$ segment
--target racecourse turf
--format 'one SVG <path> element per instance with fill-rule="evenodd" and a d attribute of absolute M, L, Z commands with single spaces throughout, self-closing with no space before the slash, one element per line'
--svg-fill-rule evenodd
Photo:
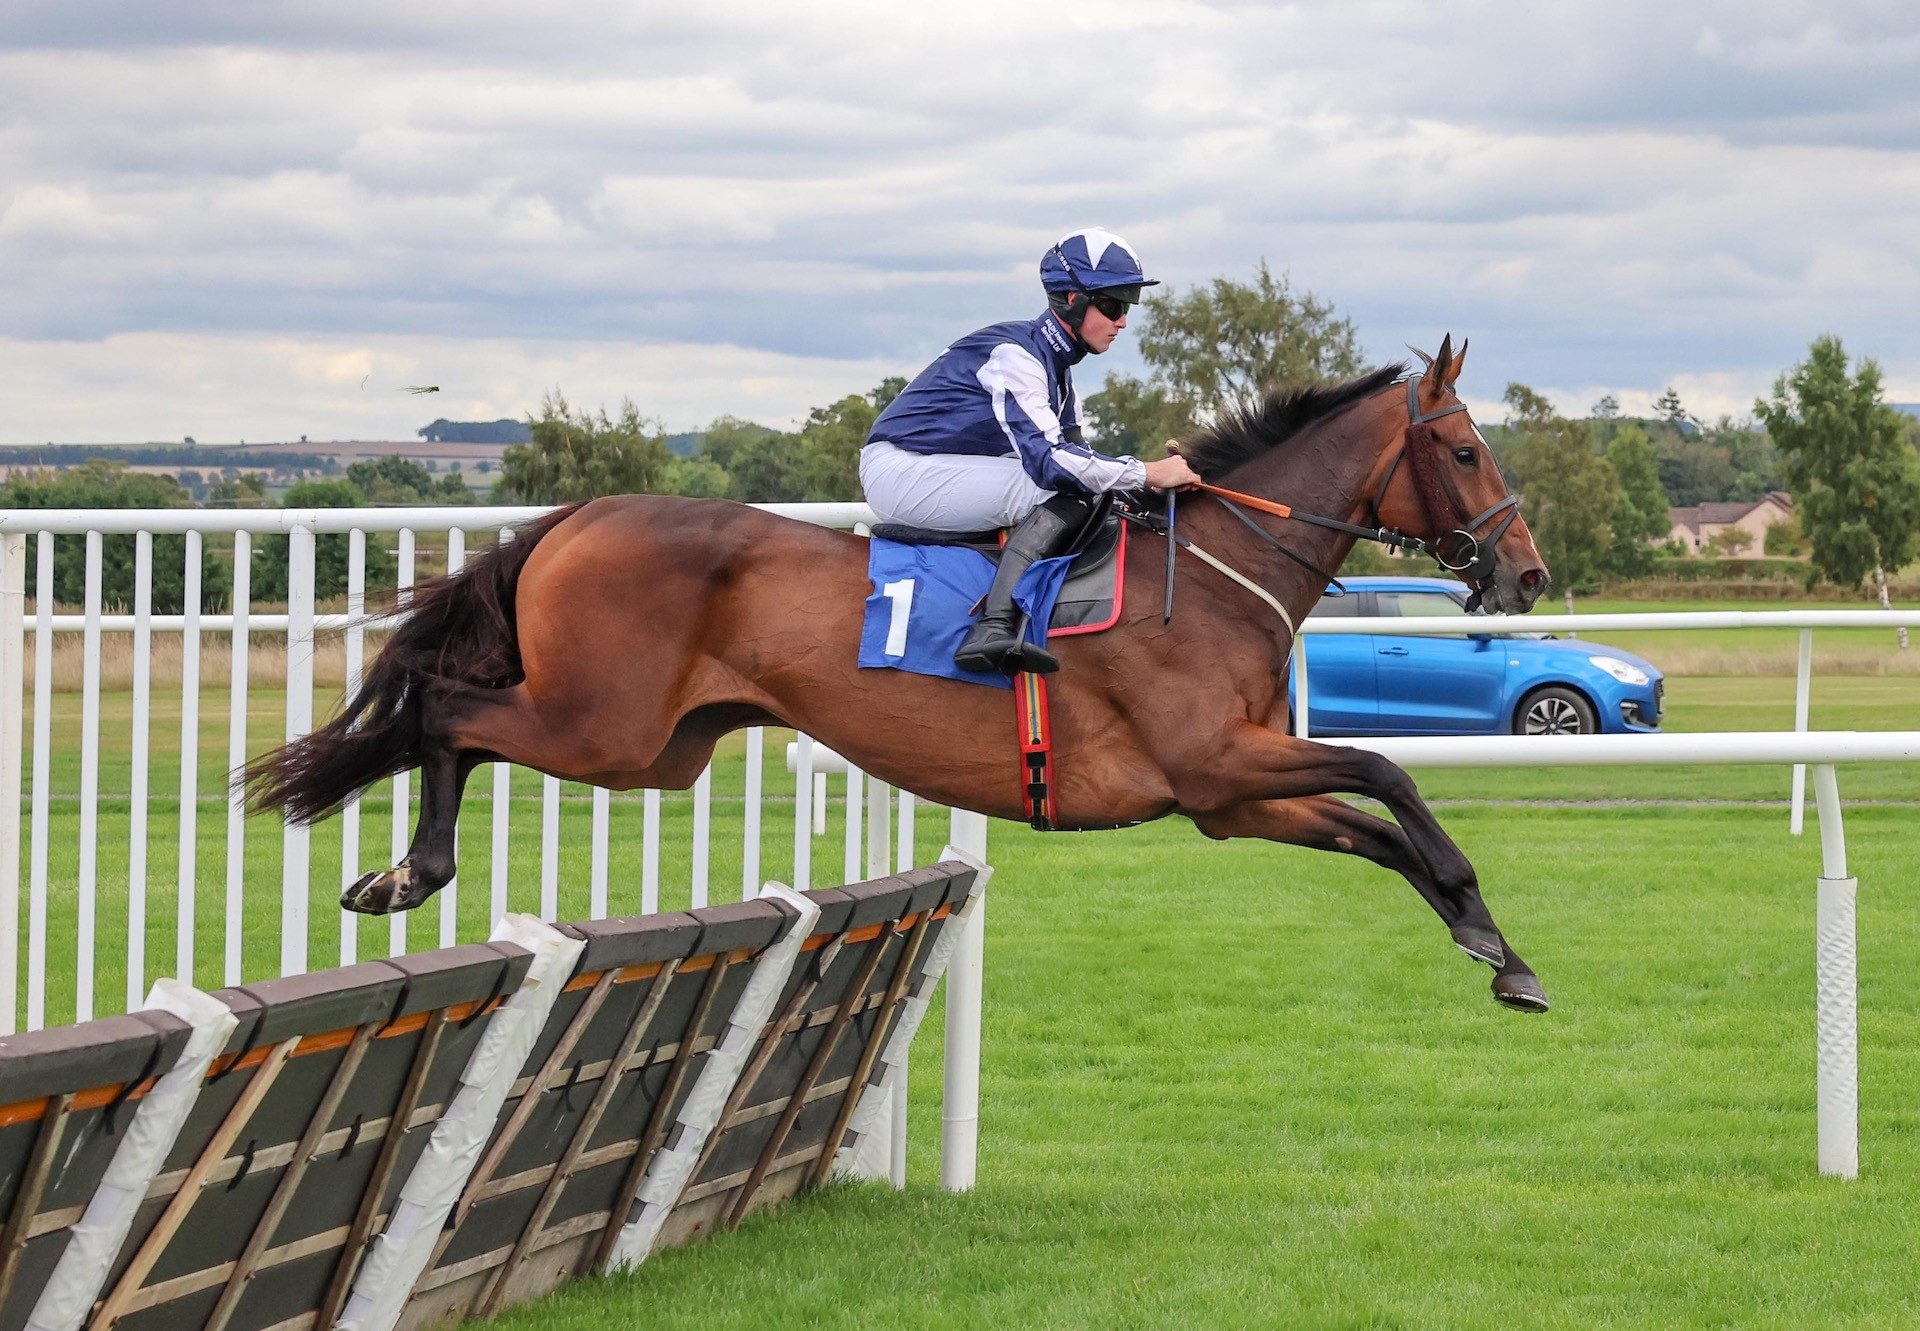
<path fill-rule="evenodd" d="M 1886 765 L 1841 768 L 1842 795 L 1888 802 L 1846 810 L 1852 867 L 1861 885 L 1862 1178 L 1823 1180 L 1814 1170 L 1813 907 L 1819 840 L 1786 835 L 1784 768 L 1455 771 L 1416 774 L 1479 871 L 1497 919 L 1543 977 L 1555 1009 L 1541 1018 L 1507 1013 L 1404 883 L 1355 860 L 1256 843 L 1208 843 L 1179 820 L 1099 836 L 1044 835 L 993 825 L 979 1188 L 962 1197 L 937 1190 L 941 1014 L 929 1016 L 913 1064 L 910 1188 L 839 1185 L 614 1280 L 589 1280 L 500 1320 L 501 1327 L 895 1325 L 1442 1327 L 1911 1325 L 1920 1311 L 1909 1268 L 1920 1226 L 1920 881 L 1912 866 L 1920 772 Z M 56 695 L 51 1012 L 70 1004 L 77 775 L 71 695 Z M 1791 718 L 1791 680 L 1679 678 L 1671 687 L 1672 729 L 1775 728 Z M 1814 725 L 1880 730 L 1920 726 L 1911 676 L 1818 680 Z M 125 909 L 127 803 L 102 803 L 101 1009 L 117 1006 Z M 157 701 L 150 861 L 161 881 L 173 878 L 178 701 Z M 469 793 L 459 920 L 462 939 L 486 932 L 488 781 Z M 513 904 L 531 907 L 538 880 L 539 779 L 519 773 L 514 787 Z M 317 828 L 312 965 L 328 964 L 337 944 L 338 828 Z M 199 921 L 218 938 L 225 808 L 201 803 Z M 639 803 L 624 799 L 613 814 L 614 909 L 637 908 Z M 564 805 L 562 915 L 585 913 L 585 800 Z M 683 795 L 666 802 L 666 906 L 683 905 L 690 806 Z M 715 900 L 738 892 L 740 806 L 715 806 Z M 101 789 L 127 790 L 127 698 L 109 695 Z M 246 913 L 247 974 L 272 974 L 277 958 L 277 903 Z M 224 698 L 204 699 L 202 791 L 217 797 L 225 745 Z M 265 820 L 249 824 L 250 882 L 275 883 L 280 830 Z M 146 935 L 155 974 L 172 955 L 173 898 L 156 892 Z M 769 805 L 766 876 L 786 871 L 791 805 Z M 386 862 L 388 806 L 377 798 L 367 808 L 363 862 Z M 830 835 L 815 842 L 816 882 L 839 880 L 838 810 Z M 1674 799 L 1776 802 L 1572 807 L 1554 801 Z M 275 735 L 277 697 L 256 696 L 256 747 Z M 938 852 L 945 818 L 922 813 L 919 860 Z M 385 921 L 359 924 L 360 956 L 384 953 Z M 719 790 L 738 789 L 738 748 L 719 765 Z M 768 790 L 791 792 L 769 736 Z M 432 905 L 411 920 L 416 948 L 436 929 Z M 221 982 L 211 945 L 194 978 Z"/>

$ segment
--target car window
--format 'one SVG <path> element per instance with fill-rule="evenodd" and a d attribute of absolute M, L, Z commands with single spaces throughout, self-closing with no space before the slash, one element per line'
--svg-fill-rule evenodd
<path fill-rule="evenodd" d="M 1325 596 L 1309 611 L 1309 617 L 1334 618 L 1358 617 L 1360 613 L 1361 596 L 1353 594 Z"/>
<path fill-rule="evenodd" d="M 1434 591 L 1378 591 L 1375 595 L 1381 617 L 1466 617 L 1466 612 L 1462 604 L 1446 593 Z"/>

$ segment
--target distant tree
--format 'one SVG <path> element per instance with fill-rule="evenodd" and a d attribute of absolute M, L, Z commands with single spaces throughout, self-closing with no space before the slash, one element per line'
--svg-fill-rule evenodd
<path fill-rule="evenodd" d="M 799 449 L 796 437 L 736 417 L 724 416 L 713 421 L 702 435 L 699 457 L 725 472 L 730 484 L 725 496 L 744 502 L 789 502 L 798 500 L 803 494 L 799 463 Z"/>
<path fill-rule="evenodd" d="M 284 602 L 289 598 L 289 539 L 285 536 L 265 535 L 255 538 L 251 596 L 263 602 Z M 283 506 L 292 510 L 370 507 L 368 496 L 349 479 L 327 479 L 297 481 L 283 496 Z M 315 596 L 322 601 L 343 596 L 347 593 L 351 537 L 346 534 L 320 534 L 315 539 Z M 375 591 L 393 586 L 397 572 L 397 559 L 381 537 L 374 534 L 365 541 L 366 568 L 362 587 Z"/>
<path fill-rule="evenodd" d="M 258 472 L 241 473 L 232 468 L 225 468 L 222 474 L 222 479 L 209 487 L 207 502 L 209 507 L 236 508 L 264 508 L 270 506 L 265 475 Z"/>
<path fill-rule="evenodd" d="M 1619 501 L 1619 486 L 1608 460 L 1594 451 L 1588 425 L 1554 416 L 1545 398 L 1522 384 L 1509 384 L 1505 398 L 1510 409 L 1509 426 L 1516 433 L 1513 460 L 1525 501 L 1526 519 L 1555 582 L 1562 588 L 1568 613 L 1572 613 L 1574 590 L 1591 586 L 1602 572 L 1614 537 L 1609 520 Z"/>
<path fill-rule="evenodd" d="M 131 472 L 124 463 L 96 459 L 65 471 L 14 472 L 0 488 L 0 509 L 170 509 L 188 507 L 188 493 L 172 477 Z M 179 614 L 184 606 L 184 536 L 163 534 L 152 537 L 152 599 L 154 613 Z M 101 589 L 103 605 L 124 611 L 132 608 L 135 592 L 136 538 L 130 535 L 109 535 L 102 538 Z M 54 598 L 61 605 L 81 605 L 85 595 L 85 535 L 56 536 L 54 544 Z M 213 610 L 225 603 L 231 592 L 230 571 L 223 560 L 202 558 L 202 610 Z M 30 593 L 34 582 L 30 571 L 28 581 Z"/>
<path fill-rule="evenodd" d="M 1641 426 L 1630 422 L 1620 427 L 1607 447 L 1606 458 L 1613 471 L 1619 495 L 1609 523 L 1614 538 L 1605 558 L 1606 572 L 1622 576 L 1642 576 L 1652 568 L 1655 541 L 1665 537 L 1672 527 L 1666 495 L 1661 485 L 1652 443 Z"/>
<path fill-rule="evenodd" d="M 1159 457 L 1164 440 L 1229 403 L 1253 397 L 1269 386 L 1351 376 L 1363 369 L 1355 328 L 1331 303 L 1293 289 L 1286 273 L 1275 277 L 1263 259 L 1247 284 L 1219 277 L 1182 295 L 1170 289 L 1149 297 L 1135 316 L 1140 353 L 1149 370 L 1144 380 L 1118 374 L 1085 402 L 1085 417 L 1101 448 Z"/>
<path fill-rule="evenodd" d="M 1920 460 L 1907 442 L 1905 421 L 1883 401 L 1880 366 L 1867 358 L 1852 372 L 1840 338 L 1823 335 L 1812 342 L 1808 358 L 1777 377 L 1771 398 L 1756 401 L 1756 410 L 1783 456 L 1801 523 L 1810 540 L 1811 577 L 1818 575 L 1842 586 L 1857 586 L 1871 575 L 1883 608 L 1890 608 L 1886 570 L 1902 568 L 1920 549 Z M 1899 636 L 1903 650 L 1908 642 L 1903 629 Z"/>
<path fill-rule="evenodd" d="M 462 505 L 474 502 L 471 491 L 457 475 L 434 476 L 427 468 L 412 460 L 392 455 L 351 464 L 346 470 L 345 480 L 363 495 L 362 503 L 373 506 Z"/>
<path fill-rule="evenodd" d="M 853 500 L 859 498 L 858 457 L 878 414 L 905 386 L 901 379 L 889 379 L 863 395 L 851 395 L 835 403 L 812 411 L 798 434 L 799 478 L 803 498 L 810 501 Z"/>
<path fill-rule="evenodd" d="M 1592 406 L 1591 415 L 1595 418 L 1601 420 L 1614 420 L 1620 416 L 1620 405 L 1616 396 L 1609 394 L 1603 396 Z"/>
<path fill-rule="evenodd" d="M 1738 526 L 1728 526 L 1712 534 L 1705 541 L 1706 548 L 1713 556 L 1721 558 L 1732 558 L 1746 553 L 1753 544 L 1753 534 Z"/>
<path fill-rule="evenodd" d="M 663 487 L 664 492 L 687 497 L 704 498 L 728 498 L 733 482 L 728 472 L 712 461 L 703 457 L 675 458 L 669 460 Z"/>
<path fill-rule="evenodd" d="M 1806 544 L 1797 516 L 1771 524 L 1766 528 L 1763 544 L 1763 551 L 1767 556 L 1797 557 L 1805 553 Z"/>
<path fill-rule="evenodd" d="M 529 428 L 526 422 L 505 418 L 488 422 L 452 421 L 441 418 L 415 431 L 418 436 L 432 442 L 498 443 L 511 444 L 528 442 L 530 438 Z"/>
<path fill-rule="evenodd" d="M 565 503 L 612 494 L 659 492 L 665 479 L 669 457 L 664 432 L 657 424 L 642 419 L 632 401 L 623 400 L 618 418 L 610 417 L 603 407 L 597 413 L 574 410 L 557 389 L 543 397 L 539 416 L 529 418 L 530 442 L 511 446 L 505 452 L 496 494 L 510 503 Z"/>
<path fill-rule="evenodd" d="M 1677 426 L 1684 422 L 1692 422 L 1694 418 L 1686 410 L 1674 387 L 1669 386 L 1654 403 L 1653 409 L 1658 419 Z"/>

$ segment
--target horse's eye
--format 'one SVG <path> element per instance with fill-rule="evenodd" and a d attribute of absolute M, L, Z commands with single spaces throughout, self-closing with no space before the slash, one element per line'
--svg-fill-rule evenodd
<path fill-rule="evenodd" d="M 1461 447 L 1454 450 L 1453 455 L 1456 461 L 1463 466 L 1477 467 L 1478 461 L 1478 455 L 1476 449 L 1469 447 Z"/>

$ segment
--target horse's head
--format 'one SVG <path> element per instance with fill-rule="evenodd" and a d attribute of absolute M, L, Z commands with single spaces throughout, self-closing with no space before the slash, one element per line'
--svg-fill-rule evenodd
<path fill-rule="evenodd" d="M 1465 338 L 1456 353 L 1449 333 L 1435 357 L 1416 351 L 1426 365 L 1424 374 L 1406 380 L 1407 425 L 1400 446 L 1384 455 L 1384 475 L 1374 491 L 1377 521 L 1422 539 L 1438 563 L 1474 588 L 1475 600 L 1495 612 L 1526 613 L 1549 584 L 1548 571 L 1488 446 L 1454 389 L 1468 347 Z"/>

